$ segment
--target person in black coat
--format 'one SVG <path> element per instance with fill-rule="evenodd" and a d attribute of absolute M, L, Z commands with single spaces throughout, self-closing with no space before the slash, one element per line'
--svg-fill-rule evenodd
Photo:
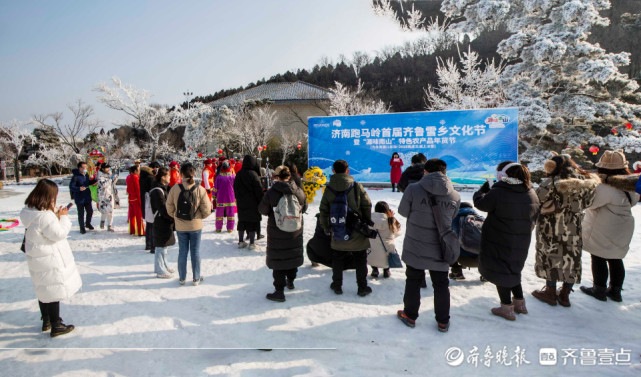
<path fill-rule="evenodd" d="M 521 314 L 527 314 L 521 283 L 521 273 L 527 258 L 531 237 L 539 212 L 540 205 L 537 195 L 531 187 L 530 174 L 527 168 L 520 164 L 507 161 L 499 165 L 497 171 L 497 182 L 492 187 L 486 182 L 473 196 L 475 208 L 489 213 L 482 228 L 481 251 L 479 255 L 479 273 L 486 279 L 496 285 L 501 301 L 501 307 L 491 309 L 493 314 L 509 320 L 515 320 L 515 312 Z M 515 296 L 512 304 L 511 294 Z"/>
<path fill-rule="evenodd" d="M 236 199 L 238 219 L 238 223 L 237 228 L 239 236 L 238 248 L 244 248 L 248 246 L 244 239 L 244 233 L 247 232 L 250 242 L 249 247 L 250 251 L 258 249 L 254 243 L 256 234 L 260 229 L 261 215 L 258 210 L 258 206 L 264 195 L 262 186 L 260 180 L 260 174 L 259 165 L 256 157 L 250 155 L 246 155 L 243 160 L 242 168 L 238 172 L 234 181 L 234 191 Z"/>
<path fill-rule="evenodd" d="M 155 177 L 160 167 L 159 163 L 154 161 L 148 166 L 140 166 L 140 174 L 139 178 L 141 210 L 142 210 L 143 218 L 145 214 L 146 198 L 145 194 L 149 192 L 153 187 L 155 183 Z M 153 244 L 153 222 L 146 222 L 145 239 L 146 246 L 145 250 L 150 250 L 150 254 L 155 252 Z"/>
<path fill-rule="evenodd" d="M 87 164 L 81 160 L 77 165 L 77 169 L 72 170 L 73 175 L 69 185 L 69 188 L 76 205 L 78 213 L 78 221 L 81 235 L 86 233 L 86 228 L 92 230 L 95 228 L 91 225 L 91 221 L 93 213 L 91 193 L 89 186 L 93 185 L 97 183 L 97 173 L 94 179 L 90 179 L 87 173 Z"/>
<path fill-rule="evenodd" d="M 170 278 L 174 270 L 170 269 L 167 264 L 167 247 L 174 245 L 176 241 L 174 234 L 174 221 L 173 217 L 169 215 L 166 208 L 166 204 L 169 188 L 168 186 L 170 178 L 169 170 L 165 168 L 159 168 L 154 181 L 154 185 L 150 191 L 150 203 L 152 211 L 154 214 L 154 220 L 153 224 L 155 231 L 153 235 L 153 245 L 156 250 L 155 255 L 155 272 L 158 278 Z"/>
<path fill-rule="evenodd" d="M 293 195 L 298 201 L 301 206 L 301 215 L 307 208 L 306 196 L 303 190 L 290 180 L 291 174 L 287 166 L 279 166 L 274 170 L 276 181 L 267 192 L 259 205 L 259 210 L 261 214 L 268 216 L 267 233 L 267 250 L 266 261 L 267 267 L 273 270 L 273 275 L 275 291 L 266 295 L 267 299 L 280 302 L 285 301 L 284 290 L 285 285 L 290 289 L 294 289 L 294 282 L 297 272 L 297 268 L 303 264 L 303 228 L 302 223 L 299 230 L 292 232 L 283 231 L 276 224 L 273 208 L 277 206 L 281 198 L 285 195 Z"/>
<path fill-rule="evenodd" d="M 412 165 L 404 170 L 401 176 L 398 184 L 398 188 L 400 192 L 404 192 L 408 185 L 420 181 L 424 174 L 424 166 L 427 161 L 427 159 L 422 153 L 418 153 L 411 158 Z"/>

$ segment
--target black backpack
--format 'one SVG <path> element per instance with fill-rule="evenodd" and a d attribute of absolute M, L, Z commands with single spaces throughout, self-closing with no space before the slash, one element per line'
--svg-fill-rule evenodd
<path fill-rule="evenodd" d="M 333 239 L 338 242 L 348 241 L 351 237 L 353 230 L 351 226 L 348 226 L 348 215 L 351 210 L 348 205 L 347 195 L 353 189 L 353 183 L 344 191 L 337 191 L 329 186 L 325 186 L 336 196 L 330 207 L 330 223 Z"/>
<path fill-rule="evenodd" d="M 461 248 L 466 251 L 478 255 L 481 249 L 481 242 L 482 226 L 485 219 L 481 216 L 474 213 L 470 213 L 459 218 L 459 232 L 458 236 Z"/>
<path fill-rule="evenodd" d="M 196 198 L 194 192 L 198 186 L 194 184 L 189 190 L 186 190 L 182 184 L 179 184 L 180 192 L 178 198 L 176 207 L 177 207 L 176 215 L 179 219 L 186 220 L 192 220 L 195 218 L 196 210 Z"/>

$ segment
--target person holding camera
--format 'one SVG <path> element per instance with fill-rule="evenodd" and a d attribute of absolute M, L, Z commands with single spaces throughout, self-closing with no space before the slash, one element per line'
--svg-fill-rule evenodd
<path fill-rule="evenodd" d="M 331 246 L 332 250 L 332 267 L 333 273 L 330 288 L 337 294 L 342 294 L 343 271 L 346 257 L 351 254 L 356 268 L 356 277 L 359 296 L 365 296 L 371 293 L 372 289 L 367 285 L 367 250 L 370 246 L 368 238 L 356 229 L 369 230 L 367 226 L 371 224 L 371 201 L 362 185 L 354 180 L 349 173 L 348 163 L 344 160 L 336 160 L 333 165 L 333 173 L 323 194 L 319 208 L 321 225 L 326 234 L 332 234 Z"/>

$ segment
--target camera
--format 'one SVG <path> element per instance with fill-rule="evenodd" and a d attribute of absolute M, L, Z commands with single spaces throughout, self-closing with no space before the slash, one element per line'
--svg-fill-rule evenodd
<path fill-rule="evenodd" d="M 348 227 L 364 235 L 365 237 L 373 239 L 377 237 L 378 233 L 376 230 L 370 228 L 370 226 L 373 226 L 374 224 L 371 220 L 367 221 L 363 219 L 355 212 L 350 210 L 347 215 L 347 220 L 346 222 Z"/>

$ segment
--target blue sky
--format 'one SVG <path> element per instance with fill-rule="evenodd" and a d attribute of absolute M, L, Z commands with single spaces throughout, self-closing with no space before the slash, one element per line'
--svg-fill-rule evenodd
<path fill-rule="evenodd" d="M 236 87 L 291 69 L 312 68 L 324 55 L 334 60 L 342 53 L 349 57 L 356 50 L 373 52 L 385 46 L 401 44 L 415 36 L 401 31 L 393 20 L 376 16 L 370 8 L 371 0 L 308 0 L 146 1 L 0 1 L 0 121 L 27 120 L 34 114 L 66 111 L 66 105 L 79 97 L 95 107 L 97 117 L 110 129 L 112 122 L 123 120 L 122 116 L 98 103 L 92 88 L 99 82 L 118 76 L 125 82 L 154 93 L 151 103 L 174 104 L 184 101 L 183 91 L 189 90 L 198 95 L 210 94 L 221 89 Z"/>

